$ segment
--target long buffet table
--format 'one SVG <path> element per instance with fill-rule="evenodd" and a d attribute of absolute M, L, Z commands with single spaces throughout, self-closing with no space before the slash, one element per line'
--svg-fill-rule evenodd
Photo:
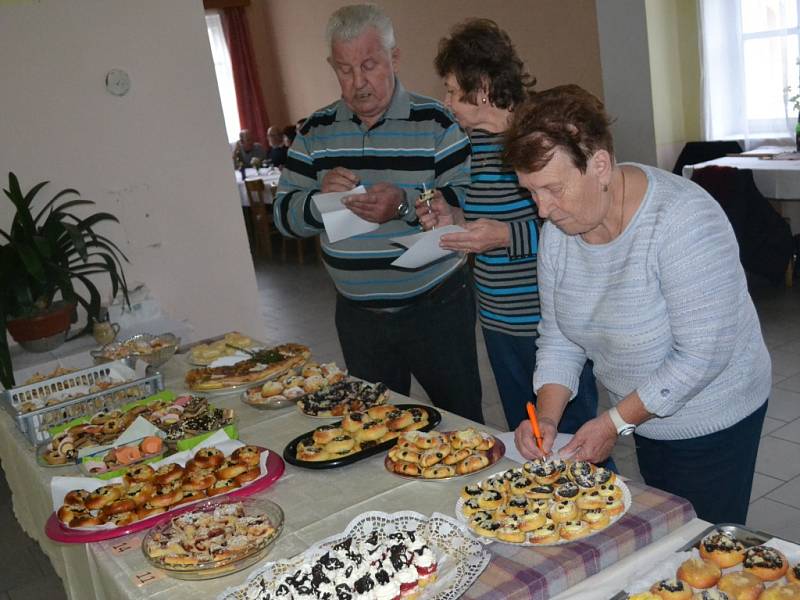
<path fill-rule="evenodd" d="M 608 598 L 621 589 L 628 577 L 684 544 L 709 524 L 697 519 L 687 501 L 634 482 L 628 482 L 634 502 L 630 510 L 618 523 L 586 540 L 551 548 L 519 547 L 496 543 L 489 546 L 493 560 L 464 598 L 572 599 Z M 194 582 L 173 579 L 148 564 L 139 547 L 144 532 L 90 545 L 57 544 L 44 535 L 44 525 L 52 511 L 49 483 L 52 476 L 78 474 L 75 468 L 46 469 L 38 466 L 32 449 L 6 412 L 0 410 L 0 457 L 12 493 L 14 512 L 24 530 L 40 543 L 63 582 L 68 595 L 75 600 L 130 598 L 213 598 L 229 587 L 243 583 L 251 569 L 215 580 Z M 287 464 L 283 477 L 260 494 L 282 506 L 285 513 L 284 531 L 267 558 L 275 559 L 293 556 L 319 540 L 342 531 L 352 519 L 369 510 L 391 511 L 412 510 L 426 514 L 437 512 L 452 516 L 461 486 L 485 478 L 486 472 L 436 483 L 402 479 L 384 470 L 382 454 L 348 466 L 327 470 L 307 470 Z M 236 409 L 241 439 L 281 454 L 288 441 L 324 422 L 304 416 L 292 407 L 275 411 L 261 411 L 244 404 L 236 394 L 213 398 L 214 405 Z M 190 366 L 180 354 L 162 368 L 167 389 L 183 390 L 183 374 Z M 472 422 L 443 410 L 439 431 L 463 428 Z M 497 471 L 519 465 L 506 457 L 491 468 Z M 404 403 L 409 399 L 393 395 L 391 402 Z"/>

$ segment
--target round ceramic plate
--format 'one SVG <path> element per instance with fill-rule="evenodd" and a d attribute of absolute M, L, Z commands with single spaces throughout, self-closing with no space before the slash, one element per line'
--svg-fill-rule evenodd
<path fill-rule="evenodd" d="M 475 474 L 483 471 L 489 468 L 500 460 L 505 455 L 505 446 L 502 441 L 493 436 L 495 443 L 493 447 L 484 453 L 489 460 L 488 464 L 479 470 L 464 474 L 457 474 L 451 477 L 439 478 L 427 478 L 420 476 L 409 475 L 395 472 L 394 469 L 395 462 L 387 455 L 384 461 L 385 468 L 394 475 L 401 478 L 415 480 L 430 482 L 435 482 L 446 481 Z M 446 434 L 451 432 L 440 432 Z"/>
<path fill-rule="evenodd" d="M 610 518 L 609 525 L 601 530 L 593 531 L 582 537 L 573 540 L 569 540 L 562 538 L 559 541 L 546 544 L 538 544 L 528 541 L 521 543 L 508 542 L 494 538 L 485 537 L 473 532 L 469 525 L 470 518 L 466 516 L 463 512 L 464 499 L 460 497 L 456 503 L 455 508 L 455 512 L 457 519 L 466 525 L 467 527 L 482 543 L 487 544 L 494 542 L 518 546 L 529 546 L 540 547 L 562 545 L 577 541 L 582 541 L 596 534 L 606 530 L 610 527 L 627 513 L 631 505 L 632 500 L 630 491 L 626 484 L 617 477 L 614 482 L 622 491 L 622 501 L 625 508 L 621 513 Z M 488 476 L 492 477 L 500 475 L 506 471 L 501 471 Z"/>

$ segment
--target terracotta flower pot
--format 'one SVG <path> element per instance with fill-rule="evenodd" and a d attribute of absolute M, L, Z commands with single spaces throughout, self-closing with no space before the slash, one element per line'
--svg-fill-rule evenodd
<path fill-rule="evenodd" d="M 34 316 L 19 318 L 7 321 L 7 329 L 13 339 L 28 351 L 41 352 L 51 350 L 64 342 L 71 323 L 71 317 L 75 309 L 75 304 L 61 301 L 55 303 L 48 309 Z"/>

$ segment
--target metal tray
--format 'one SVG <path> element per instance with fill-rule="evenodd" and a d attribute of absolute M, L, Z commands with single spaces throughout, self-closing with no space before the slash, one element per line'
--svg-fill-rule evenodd
<path fill-rule="evenodd" d="M 732 536 L 747 547 L 757 546 L 763 544 L 771 539 L 778 537 L 759 530 L 752 529 L 743 525 L 728 523 L 724 523 L 716 525 L 711 525 L 674 552 L 678 553 L 690 551 L 693 548 L 698 548 L 700 543 L 706 536 L 715 531 L 721 531 Z M 608 600 L 626 600 L 630 597 L 626 591 L 622 590 Z"/>
<path fill-rule="evenodd" d="M 718 530 L 730 535 L 740 542 L 746 547 L 758 546 L 771 539 L 778 537 L 761 531 L 752 529 L 743 525 L 727 523 L 717 525 L 713 525 L 709 527 L 675 552 L 685 552 L 698 547 L 702 539 L 714 531 Z"/>
<path fill-rule="evenodd" d="M 392 439 L 367 449 L 336 459 L 324 461 L 304 461 L 296 459 L 296 453 L 299 442 L 311 436 L 316 428 L 297 437 L 288 443 L 284 450 L 283 455 L 286 462 L 296 466 L 312 469 L 329 469 L 349 465 L 388 450 L 396 443 L 396 439 Z M 425 432 L 432 430 L 441 422 L 442 416 L 440 412 L 431 406 L 415 404 L 394 404 L 399 409 L 421 408 L 427 411 L 429 416 L 429 424 L 419 430 Z M 341 423 L 340 419 L 332 424 L 337 425 Z"/>

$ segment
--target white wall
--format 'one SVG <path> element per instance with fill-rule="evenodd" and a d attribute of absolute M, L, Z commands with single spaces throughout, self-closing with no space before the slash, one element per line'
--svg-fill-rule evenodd
<path fill-rule="evenodd" d="M 653 165 L 657 165 L 657 157 L 654 124 L 645 5 L 641 0 L 597 1 L 596 5 L 605 108 L 616 121 L 612 128 L 617 159 L 621 161 L 633 161 Z"/>
<path fill-rule="evenodd" d="M 53 182 L 45 191 L 73 187 L 119 218 L 123 226 L 106 229 L 132 261 L 125 271 L 129 279 L 145 282 L 172 318 L 189 320 L 200 337 L 234 328 L 262 337 L 257 289 L 231 164 L 204 20 L 202 0 L 70 0 L 27 1 L 0 5 L 0 80 L 2 84 L 0 127 L 0 179 L 6 182 L 9 169 L 17 173 L 25 189 L 46 178 Z M 104 88 L 105 73 L 112 68 L 127 69 L 132 81 L 131 91 L 124 97 L 111 96 Z M 9 227 L 12 211 L 4 195 L 0 199 L 0 227 Z"/>

